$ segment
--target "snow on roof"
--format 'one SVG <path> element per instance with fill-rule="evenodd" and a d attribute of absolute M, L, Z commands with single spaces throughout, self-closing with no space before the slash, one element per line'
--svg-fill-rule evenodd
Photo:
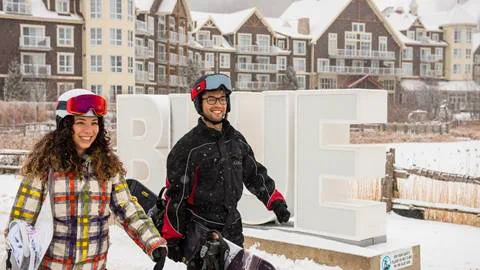
<path fill-rule="evenodd" d="M 47 19 L 62 20 L 76 22 L 83 22 L 83 18 L 78 15 L 74 14 L 64 15 L 60 15 L 55 12 L 48 10 L 42 0 L 31 0 L 31 7 L 32 17 L 47 18 Z M 5 12 L 1 11 L 0 10 L 0 14 L 5 14 Z"/>
<path fill-rule="evenodd" d="M 447 17 L 444 17 L 440 24 L 441 26 L 457 24 L 471 24 L 475 25 L 476 21 L 472 14 L 468 12 L 460 5 L 455 5 L 453 9 L 452 10 L 448 12 Z"/>
<path fill-rule="evenodd" d="M 303 0 L 294 2 L 288 7 L 280 17 L 282 19 L 289 22 L 294 21 L 298 21 L 298 19 L 306 17 L 310 19 L 310 32 L 312 37 L 312 41 L 316 41 L 324 32 L 336 18 L 340 13 L 352 0 L 324 0 L 320 1 L 314 0 Z"/>
<path fill-rule="evenodd" d="M 293 38 L 297 38 L 310 39 L 313 37 L 310 35 L 306 35 L 298 33 L 298 20 L 295 20 L 287 21 L 281 18 L 265 18 L 275 31 L 283 35 L 289 36 Z"/>
<path fill-rule="evenodd" d="M 407 13 L 399 14 L 394 12 L 394 13 L 387 17 L 391 25 L 396 29 L 401 31 L 408 30 L 412 24 L 416 21 L 417 17 L 411 14 L 412 13 Z"/>
<path fill-rule="evenodd" d="M 238 30 L 238 29 L 251 15 L 258 10 L 254 7 L 247 9 L 231 13 L 220 13 L 198 12 L 200 11 L 191 12 L 194 17 L 200 18 L 204 18 L 209 16 L 213 19 L 217 26 L 223 34 L 229 34 L 233 33 Z"/>
<path fill-rule="evenodd" d="M 141 11 L 150 11 L 150 7 L 151 8 L 154 1 L 155 0 L 135 0 L 136 8 L 137 8 Z"/>
<path fill-rule="evenodd" d="M 478 85 L 475 81 L 469 80 L 466 80 L 462 81 L 449 81 L 439 82 L 438 89 L 444 91 L 480 91 L 480 85 Z"/>
<path fill-rule="evenodd" d="M 413 91 L 424 90 L 429 88 L 427 84 L 424 82 L 420 80 L 415 80 L 405 79 L 401 81 L 401 85 L 404 91 Z"/>
<path fill-rule="evenodd" d="M 174 9 L 177 2 L 177 0 L 162 0 L 158 9 L 158 12 L 161 13 L 169 14 L 173 12 Z M 145 0 L 147 1 L 149 0 Z"/>

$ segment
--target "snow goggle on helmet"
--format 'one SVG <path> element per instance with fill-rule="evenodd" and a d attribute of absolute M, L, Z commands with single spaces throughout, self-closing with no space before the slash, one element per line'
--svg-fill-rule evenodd
<path fill-rule="evenodd" d="M 87 114 L 91 109 L 97 117 L 101 117 L 107 114 L 107 103 L 105 99 L 101 96 L 93 94 L 85 94 L 69 98 L 67 101 L 59 101 L 58 106 L 57 104 L 57 109 L 65 109 L 69 113 L 73 115 L 82 115 Z"/>
<path fill-rule="evenodd" d="M 224 74 L 217 73 L 219 74 L 213 74 L 204 76 L 199 79 L 195 84 L 191 90 L 191 100 L 194 101 L 198 97 L 205 91 L 220 90 L 225 90 L 227 96 L 231 94 L 232 89 L 232 85 L 230 77 Z"/>

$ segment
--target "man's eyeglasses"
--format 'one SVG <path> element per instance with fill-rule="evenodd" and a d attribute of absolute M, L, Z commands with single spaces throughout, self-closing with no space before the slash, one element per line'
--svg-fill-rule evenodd
<path fill-rule="evenodd" d="M 217 102 L 218 101 L 221 105 L 225 105 L 227 102 L 227 97 L 225 96 L 219 97 L 219 98 L 211 96 L 202 99 L 202 100 L 206 100 L 207 104 L 211 105 L 215 105 Z"/>

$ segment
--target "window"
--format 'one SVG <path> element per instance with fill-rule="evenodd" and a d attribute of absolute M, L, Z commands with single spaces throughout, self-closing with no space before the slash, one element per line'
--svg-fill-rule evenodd
<path fill-rule="evenodd" d="M 69 0 L 56 0 L 56 9 L 57 13 L 66 14 L 70 13 L 69 12 Z"/>
<path fill-rule="evenodd" d="M 265 64 L 270 64 L 270 57 L 262 56 L 257 56 L 256 58 L 256 62 L 258 63 Z"/>
<path fill-rule="evenodd" d="M 293 54 L 296 55 L 305 55 L 306 53 L 306 42 L 304 41 L 298 41 L 294 40 L 293 43 Z"/>
<path fill-rule="evenodd" d="M 325 72 L 327 71 L 329 66 L 330 66 L 330 62 L 329 59 L 323 58 L 317 58 L 317 72 Z"/>
<path fill-rule="evenodd" d="M 374 68 L 379 68 L 379 61 L 377 60 L 372 60 L 371 63 L 371 67 Z"/>
<path fill-rule="evenodd" d="M 153 58 L 155 57 L 155 53 L 154 48 L 155 50 L 155 44 L 154 40 L 149 39 L 147 44 L 148 48 L 148 56 L 149 58 Z"/>
<path fill-rule="evenodd" d="M 329 33 L 328 36 L 328 53 L 331 55 L 336 55 L 337 53 L 338 44 L 337 41 L 337 33 Z"/>
<path fill-rule="evenodd" d="M 50 66 L 46 66 L 45 63 L 46 62 L 44 53 L 22 53 L 21 55 L 22 73 L 27 74 L 31 74 L 50 75 Z"/>
<path fill-rule="evenodd" d="M 415 40 L 415 31 L 409 31 L 411 30 L 407 31 L 407 37 L 410 39 Z"/>
<path fill-rule="evenodd" d="M 459 64 L 454 64 L 453 67 L 453 74 L 460 74 L 461 72 L 461 65 Z"/>
<path fill-rule="evenodd" d="M 175 17 L 171 16 L 169 16 L 169 30 L 174 31 L 175 31 L 175 27 L 176 23 L 175 21 Z"/>
<path fill-rule="evenodd" d="M 201 41 L 202 40 L 210 40 L 210 32 L 208 31 L 199 31 L 197 34 L 197 40 Z"/>
<path fill-rule="evenodd" d="M 110 60 L 111 72 L 122 72 L 122 56 L 110 56 Z"/>
<path fill-rule="evenodd" d="M 154 28 L 155 26 L 154 21 L 154 17 L 150 16 L 148 16 L 147 19 L 147 29 L 149 34 L 152 35 L 154 34 Z"/>
<path fill-rule="evenodd" d="M 421 61 L 430 61 L 431 59 L 431 49 L 429 48 L 420 48 L 421 56 Z"/>
<path fill-rule="evenodd" d="M 465 74 L 470 74 L 472 70 L 471 69 L 471 64 L 465 64 Z"/>
<path fill-rule="evenodd" d="M 417 28 L 416 31 L 416 40 L 419 41 L 423 41 L 425 37 L 425 33 L 424 29 L 421 29 Z"/>
<path fill-rule="evenodd" d="M 336 59 L 336 66 L 341 67 L 345 67 L 345 59 Z"/>
<path fill-rule="evenodd" d="M 221 46 L 222 44 L 222 37 L 219 35 L 213 35 L 212 38 L 214 46 Z"/>
<path fill-rule="evenodd" d="M 155 80 L 155 64 L 152 62 L 148 62 L 148 79 L 152 81 Z"/>
<path fill-rule="evenodd" d="M 420 76 L 429 76 L 430 70 L 430 64 L 420 64 Z"/>
<path fill-rule="evenodd" d="M 230 68 L 230 54 L 226 54 L 222 53 L 220 55 L 220 68 Z"/>
<path fill-rule="evenodd" d="M 336 84 L 336 79 L 334 78 L 319 78 L 318 83 L 319 90 L 320 89 L 335 89 L 337 87 Z"/>
<path fill-rule="evenodd" d="M 403 75 L 406 76 L 412 76 L 413 74 L 413 67 L 412 63 L 410 63 L 404 62 L 403 64 L 402 62 L 402 67 Z"/>
<path fill-rule="evenodd" d="M 128 57 L 127 60 L 128 64 L 127 62 L 128 66 L 127 64 L 127 72 L 133 74 L 134 72 L 134 68 L 133 70 L 134 64 L 133 65 L 134 61 L 134 58 L 132 57 Z"/>
<path fill-rule="evenodd" d="M 133 0 L 128 0 L 128 5 L 127 18 L 129 21 L 133 21 L 134 17 L 134 12 L 135 8 L 134 5 Z"/>
<path fill-rule="evenodd" d="M 455 28 L 454 31 L 454 43 L 461 43 L 461 39 L 463 38 L 461 36 L 462 32 L 461 34 L 461 29 L 457 28 Z"/>
<path fill-rule="evenodd" d="M 94 94 L 101 95 L 103 94 L 103 86 L 99 84 L 92 84 L 90 87 L 90 89 Z"/>
<path fill-rule="evenodd" d="M 118 28 L 111 28 L 110 31 L 110 45 L 115 46 L 121 46 L 122 44 L 122 29 Z"/>
<path fill-rule="evenodd" d="M 159 30 L 164 30 L 166 29 L 165 24 L 165 16 L 161 15 L 159 15 L 158 18 L 158 26 Z"/>
<path fill-rule="evenodd" d="M 472 55 L 472 50 L 470 49 L 466 49 L 465 55 L 466 59 L 471 59 Z"/>
<path fill-rule="evenodd" d="M 379 43 L 378 47 L 379 46 L 378 50 L 382 52 L 388 51 L 387 50 L 387 40 L 388 40 L 386 36 L 379 36 Z"/>
<path fill-rule="evenodd" d="M 100 28 L 91 28 L 90 31 L 90 44 L 93 46 L 97 46 L 102 45 L 102 29 Z"/>
<path fill-rule="evenodd" d="M 403 49 L 402 56 L 403 60 L 412 60 L 413 58 L 413 48 L 411 47 L 407 47 Z"/>
<path fill-rule="evenodd" d="M 61 25 L 57 26 L 57 46 L 60 47 L 73 47 L 74 39 L 73 34 L 74 30 L 74 26 L 59 26 Z"/>
<path fill-rule="evenodd" d="M 441 63 L 435 63 L 435 68 L 436 76 L 440 76 L 439 77 L 443 76 L 443 64 Z"/>
<path fill-rule="evenodd" d="M 241 46 L 248 46 L 252 45 L 252 38 L 251 34 L 239 33 L 238 36 L 238 45 Z"/>
<path fill-rule="evenodd" d="M 110 0 L 110 18 L 113 19 L 122 19 L 122 0 Z"/>
<path fill-rule="evenodd" d="M 293 66 L 295 71 L 298 72 L 306 72 L 306 59 L 304 58 L 293 58 Z"/>
<path fill-rule="evenodd" d="M 442 60 L 443 58 L 443 48 L 435 48 L 435 53 L 437 61 L 438 60 Z"/>
<path fill-rule="evenodd" d="M 348 52 L 345 53 L 353 53 L 350 51 L 360 50 L 369 53 L 371 50 L 372 33 L 360 33 L 345 31 L 345 48 Z"/>
<path fill-rule="evenodd" d="M 264 74 L 256 74 L 256 77 L 257 81 L 262 82 L 269 82 L 270 80 L 269 76 L 270 77 L 271 76 Z"/>
<path fill-rule="evenodd" d="M 57 97 L 58 97 L 65 92 L 75 88 L 75 86 L 73 82 L 58 82 L 57 85 Z"/>
<path fill-rule="evenodd" d="M 122 86 L 120 85 L 111 85 L 110 88 L 110 102 L 112 103 L 116 103 L 117 95 L 122 94 Z"/>
<path fill-rule="evenodd" d="M 437 33 L 432 33 L 431 37 L 432 35 L 432 40 L 437 41 L 439 41 L 439 34 Z"/>
<path fill-rule="evenodd" d="M 298 85 L 298 89 L 305 89 L 306 87 L 306 77 L 304 76 L 296 76 Z"/>
<path fill-rule="evenodd" d="M 282 49 L 283 49 L 287 48 L 285 46 L 285 40 L 278 40 L 277 42 L 277 46 Z"/>
<path fill-rule="evenodd" d="M 270 36 L 268 35 L 257 34 L 256 37 L 256 42 L 258 46 L 264 48 L 268 48 L 270 45 Z"/>
<path fill-rule="evenodd" d="M 285 56 L 277 56 L 277 69 L 280 70 L 286 70 L 287 68 L 287 57 Z"/>
<path fill-rule="evenodd" d="M 467 44 L 471 44 L 472 42 L 472 29 L 468 28 L 467 30 L 466 28 L 466 42 Z"/>
<path fill-rule="evenodd" d="M 22 46 L 33 47 L 46 48 L 50 48 L 50 38 L 45 36 L 45 26 L 33 25 L 21 25 L 21 41 L 20 45 Z"/>
<path fill-rule="evenodd" d="M 132 86 L 128 86 L 127 89 L 127 94 L 131 94 L 130 95 L 134 94 L 134 87 Z"/>
<path fill-rule="evenodd" d="M 62 74 L 73 74 L 74 72 L 74 54 L 72 53 L 58 53 L 57 56 L 57 73 Z"/>
<path fill-rule="evenodd" d="M 456 59 L 463 57 L 461 55 L 462 50 L 458 48 L 454 48 L 453 50 L 453 54 L 454 58 L 458 58 Z"/>
<path fill-rule="evenodd" d="M 355 32 L 365 32 L 365 23 L 352 23 L 352 31 Z"/>
<path fill-rule="evenodd" d="M 90 58 L 90 70 L 93 72 L 102 72 L 102 55 L 91 55 Z"/>
<path fill-rule="evenodd" d="M 101 18 L 102 10 L 102 0 L 90 0 L 90 17 L 93 19 L 97 19 Z"/>
<path fill-rule="evenodd" d="M 214 53 L 205 53 L 205 61 L 208 68 L 213 68 L 215 65 L 214 57 Z"/>
<path fill-rule="evenodd" d="M 134 46 L 134 41 L 133 43 L 134 38 L 134 34 L 132 30 L 128 30 L 128 47 L 129 47 L 133 48 Z"/>

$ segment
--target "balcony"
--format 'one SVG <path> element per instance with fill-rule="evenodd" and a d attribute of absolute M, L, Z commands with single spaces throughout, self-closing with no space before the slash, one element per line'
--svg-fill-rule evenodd
<path fill-rule="evenodd" d="M 442 61 L 443 59 L 443 55 L 421 55 L 420 60 L 421 58 L 421 62 L 433 62 Z"/>
<path fill-rule="evenodd" d="M 421 70 L 420 73 L 420 77 L 437 78 L 439 78 L 443 76 L 443 72 L 442 71 L 432 70 Z"/>
<path fill-rule="evenodd" d="M 171 53 L 169 54 L 168 55 L 168 59 L 169 57 L 168 63 L 171 65 L 178 65 L 179 60 L 178 59 L 178 55 L 176 54 Z"/>
<path fill-rule="evenodd" d="M 248 54 L 272 54 L 274 51 L 274 46 L 268 46 L 250 45 L 236 45 L 236 47 L 237 53 Z"/>
<path fill-rule="evenodd" d="M 148 26 L 146 22 L 137 20 L 136 23 L 136 34 L 141 35 L 153 36 L 154 34 L 154 30 L 152 29 L 148 29 Z"/>
<path fill-rule="evenodd" d="M 17 14 L 30 15 L 32 14 L 30 1 L 26 2 L 26 1 L 22 3 L 22 1 L 8 1 L 8 0 L 3 2 L 4 7 L 3 8 L 4 12 L 8 13 Z"/>
<path fill-rule="evenodd" d="M 136 70 L 135 73 L 135 79 L 136 83 L 143 83 L 148 82 L 148 72 L 146 71 Z"/>
<path fill-rule="evenodd" d="M 21 67 L 22 72 L 24 76 L 31 77 L 35 77 L 50 76 L 51 74 L 51 65 L 39 64 L 22 64 Z"/>
<path fill-rule="evenodd" d="M 360 59 L 365 59 L 386 60 L 395 60 L 395 52 L 387 51 L 383 51 L 361 50 L 339 49 L 335 49 L 337 50 L 329 50 L 329 56 L 333 58 L 337 58 Z"/>
<path fill-rule="evenodd" d="M 201 45 L 206 48 L 212 48 L 214 44 L 213 41 L 214 40 L 197 40 L 197 42 Z"/>
<path fill-rule="evenodd" d="M 179 33 L 171 31 L 163 30 L 159 30 L 158 33 L 157 40 L 160 41 L 166 42 L 168 41 L 171 43 L 176 44 L 180 42 L 179 37 Z"/>
<path fill-rule="evenodd" d="M 235 85 L 236 90 L 261 90 L 259 91 L 268 90 L 274 90 L 278 89 L 278 83 L 274 82 L 253 81 L 252 81 L 237 81 Z"/>
<path fill-rule="evenodd" d="M 246 72 L 265 73 L 276 73 L 277 71 L 277 65 L 275 64 L 252 63 L 251 63 L 238 63 L 236 66 L 236 70 L 239 72 Z"/>
<path fill-rule="evenodd" d="M 167 64 L 168 62 L 168 57 L 166 52 L 160 51 L 159 53 L 158 51 L 157 58 L 157 63 L 163 64 Z"/>
<path fill-rule="evenodd" d="M 178 55 L 178 64 L 181 66 L 188 66 L 188 59 L 187 57 L 182 55 Z"/>
<path fill-rule="evenodd" d="M 46 36 L 21 36 L 20 39 L 20 48 L 22 49 L 35 50 L 51 50 L 50 37 Z"/>
<path fill-rule="evenodd" d="M 320 66 L 318 72 L 319 73 L 329 73 L 345 75 L 363 75 L 370 74 L 368 75 L 387 76 L 402 76 L 402 69 L 390 68 L 365 67 L 338 66 Z"/>
<path fill-rule="evenodd" d="M 142 46 L 137 46 L 139 45 L 135 46 L 135 55 L 136 59 L 148 59 L 149 57 L 149 52 L 148 47 Z"/>

